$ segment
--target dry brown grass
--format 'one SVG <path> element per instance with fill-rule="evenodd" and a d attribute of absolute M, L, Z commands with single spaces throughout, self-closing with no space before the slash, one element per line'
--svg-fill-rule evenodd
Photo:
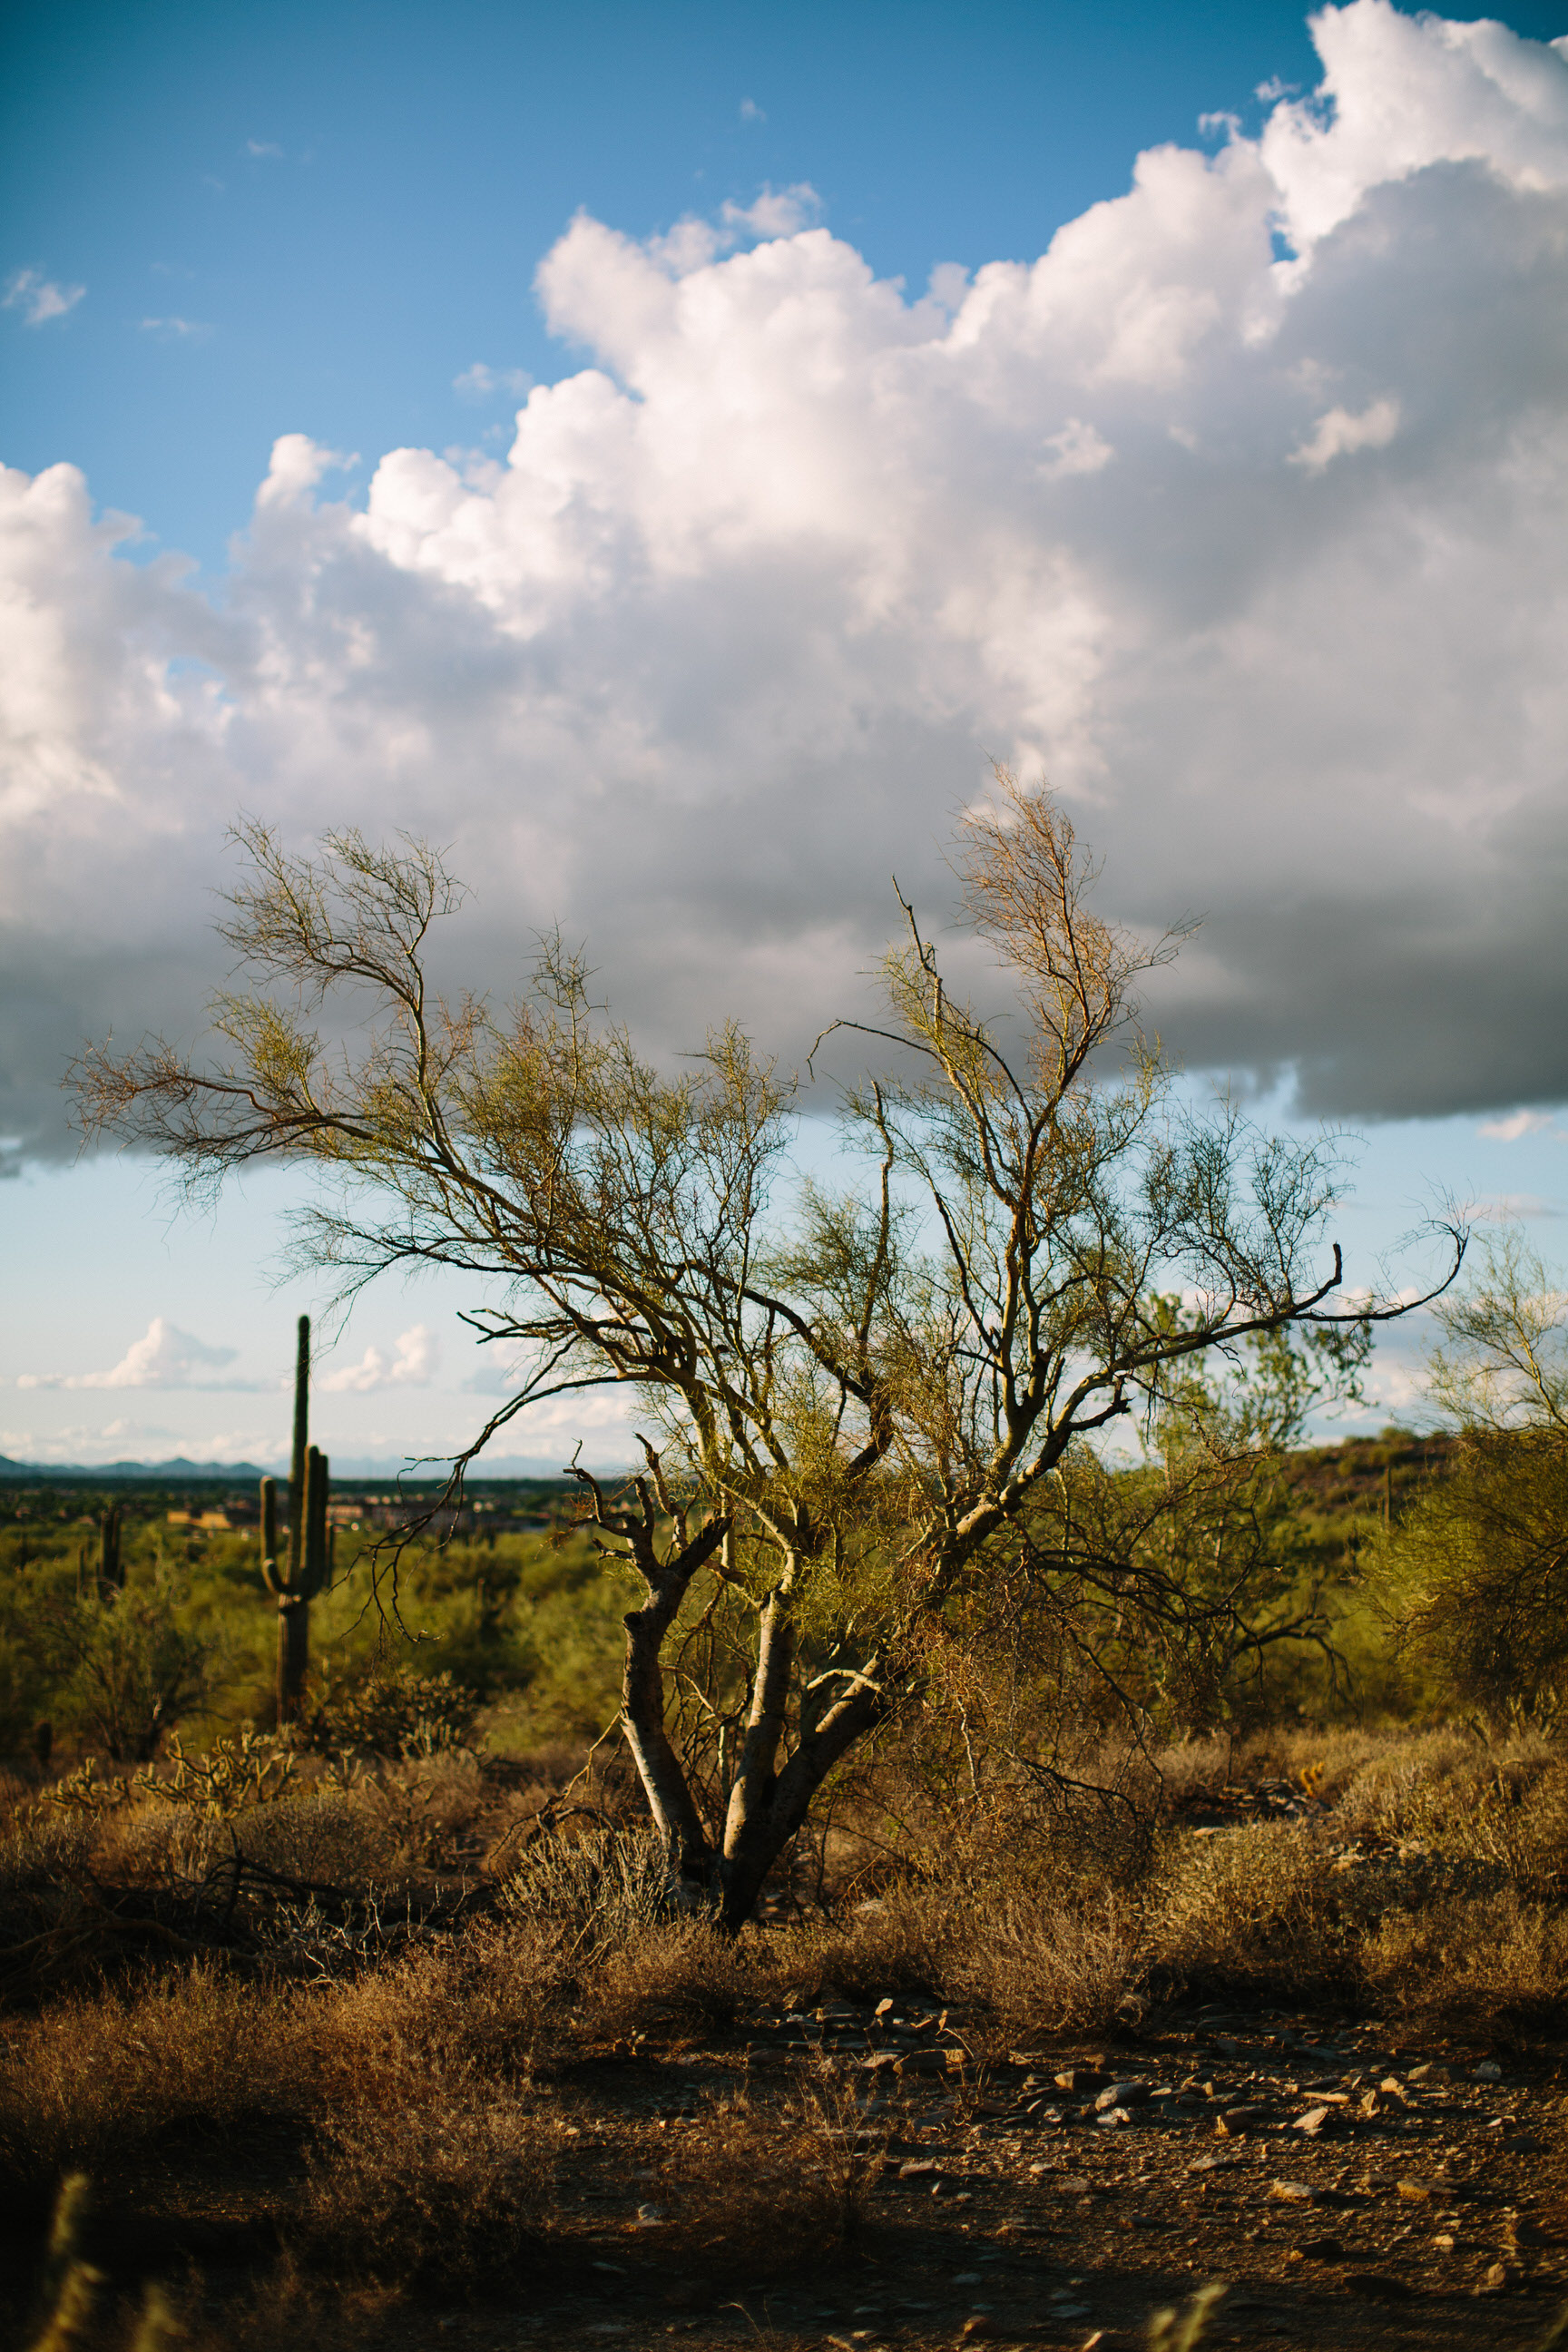
<path fill-rule="evenodd" d="M 251 2123 L 303 2116 L 321 2091 L 322 2006 L 299 1995 L 248 1987 L 199 1968 L 147 1987 L 131 2000 L 75 1996 L 8 2027 L 0 2048 L 0 2166 L 16 2188 L 51 2181 L 62 2172 L 82 2169 L 100 2177 L 134 2163 L 151 2144 L 191 2129 L 213 2136 Z"/>
<path fill-rule="evenodd" d="M 1153 1983 L 1163 1991 L 1194 1999 L 1289 1993 L 1294 2001 L 1340 1998 L 1354 1984 L 1357 1936 L 1352 1912 L 1356 1891 L 1334 1871 L 1330 1854 L 1289 1824 L 1264 1822 L 1204 1839 L 1184 1838 L 1173 1843 L 1149 1892 L 1146 1958 Z"/>
<path fill-rule="evenodd" d="M 1568 1918 L 1509 1889 L 1477 1897 L 1447 1896 L 1418 1911 L 1390 1915 L 1368 1938 L 1362 1956 L 1363 1980 L 1381 2014 L 1399 2017 L 1415 2025 L 1479 2033 L 1500 2048 L 1521 2049 L 1532 2034 L 1562 2019 L 1568 1998 Z"/>
<path fill-rule="evenodd" d="M 872 1900 L 722 1942 L 703 1924 L 661 1916 L 659 1861 L 643 1835 L 599 1818 L 503 1856 L 485 1912 L 442 1930 L 414 1928 L 400 1948 L 363 1945 L 326 1969 L 285 1906 L 272 1937 L 190 1964 L 147 1947 L 116 1980 L 56 1996 L 0 2022 L 0 2185 L 14 2197 L 40 2194 L 78 2167 L 106 2186 L 174 2174 L 241 2142 L 269 2162 L 290 2254 L 224 2340 L 353 2346 L 401 2295 L 526 2285 L 605 2230 L 601 2193 L 664 2206 L 633 2256 L 707 2280 L 760 2278 L 851 2245 L 875 2214 L 879 2144 L 865 2110 L 826 2073 L 803 2072 L 784 2095 L 742 2086 L 658 2123 L 635 2102 L 611 2136 L 590 2125 L 579 2086 L 616 2054 L 752 2039 L 763 2016 L 843 2001 L 952 2008 L 978 2055 L 1059 2035 L 1110 2035 L 1175 2001 L 1332 2007 L 1518 2046 L 1559 2021 L 1568 1994 L 1568 1760 L 1540 1739 L 1492 1748 L 1466 1732 L 1316 1735 L 1296 1728 L 1249 1742 L 1194 1744 L 1163 1760 L 1173 1798 L 1215 1801 L 1259 1777 L 1306 1790 L 1300 1820 L 1258 1820 L 1199 1836 L 1173 1819 L 1141 1876 L 1119 1846 L 1099 1878 L 1078 1844 L 1047 1868 L 1040 1843 L 987 1844 L 975 1822 Z M 472 1856 L 505 1813 L 468 1760 L 437 1759 L 352 1788 L 311 1787 L 240 1819 L 245 1851 L 279 1874 L 370 1889 L 386 1874 Z M 162 1804 L 99 1819 L 16 1817 L 0 1848 L 0 1904 L 41 1904 L 63 1887 L 187 1886 L 225 1848 L 221 1826 Z"/>
<path fill-rule="evenodd" d="M 331 2111 L 318 2126 L 306 2192 L 295 2225 L 300 2255 L 317 2273 L 359 2283 L 467 2296 L 511 2282 L 542 2250 L 553 2202 L 555 2168 L 563 2141 L 562 2122 L 519 2088 L 499 2085 L 476 2066 L 435 2072 L 423 2053 L 413 2053 L 404 2074 L 384 2066 L 363 2095 Z"/>
<path fill-rule="evenodd" d="M 343 1985 L 257 1984 L 204 1964 L 178 1971 L 127 1997 L 78 1995 L 9 2025 L 0 2044 L 0 2170 L 16 2185 L 41 2184 L 79 2168 L 102 2179 L 132 2166 L 152 2147 L 195 2134 L 215 2140 L 244 2129 L 303 2135 L 335 2130 L 339 2116 L 395 2111 L 468 2079 L 525 2083 L 563 1981 L 549 1938 L 479 1928 L 466 1941 L 416 1953 Z"/>
<path fill-rule="evenodd" d="M 854 2247 L 867 2230 L 881 2167 L 886 2132 L 869 2127 L 862 2109 L 830 2073 L 803 2071 L 782 2102 L 764 2102 L 742 2089 L 712 2100 L 659 2146 L 657 2191 L 660 2256 L 690 2276 L 755 2281 Z"/>
<path fill-rule="evenodd" d="M 1016 1895 L 1000 1898 L 986 1919 L 984 1935 L 973 1937 L 955 1982 L 1012 2041 L 1074 2032 L 1096 2034 L 1136 2021 L 1145 2007 L 1143 1952 L 1146 1928 L 1137 1903 L 1113 1891 L 1068 1906 Z"/>

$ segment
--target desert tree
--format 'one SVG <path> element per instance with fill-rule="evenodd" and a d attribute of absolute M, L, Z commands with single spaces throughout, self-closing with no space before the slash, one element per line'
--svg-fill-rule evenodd
<path fill-rule="evenodd" d="M 1560 1718 L 1568 1692 L 1568 1299 L 1549 1267 L 1514 1226 L 1483 1236 L 1473 1278 L 1433 1305 L 1438 1335 L 1428 1355 L 1428 1399 L 1454 1439 L 1447 1454 L 1376 1548 L 1373 1574 L 1407 1654 L 1445 1698 L 1475 1707 L 1497 1722 L 1550 1724 Z"/>
<path fill-rule="evenodd" d="M 202 1055 L 154 1039 L 127 1055 L 89 1048 L 72 1071 L 86 1127 L 164 1156 L 197 1191 L 260 1159 L 309 1162 L 324 1181 L 296 1244 L 345 1294 L 391 1268 L 446 1267 L 475 1280 L 474 1329 L 517 1367 L 513 1391 L 453 1466 L 456 1479 L 500 1429 L 535 1402 L 620 1383 L 639 1400 L 642 1466 L 622 1484 L 576 1474 L 610 1572 L 629 1578 L 621 1724 L 668 1858 L 674 1897 L 738 1927 L 835 1767 L 925 1685 L 932 1659 L 1020 1539 L 1061 1548 L 1076 1523 L 1059 1501 L 1102 1432 L 1163 1400 L 1191 1365 L 1271 1333 L 1367 1328 L 1402 1305 L 1344 1294 L 1341 1250 L 1324 1239 L 1342 1155 L 1333 1137 L 1299 1143 L 1258 1130 L 1231 1102 L 1205 1114 L 1183 1098 L 1137 1020 L 1136 986 L 1179 942 L 1143 943 L 1093 910 L 1094 871 L 1059 804 L 999 773 L 993 799 L 965 820 L 955 856 L 968 920 L 995 958 L 1013 1000 L 995 1021 L 952 993 L 912 908 L 883 968 L 880 1017 L 835 1025 L 871 1049 L 879 1071 L 844 1095 L 842 1184 L 789 1183 L 796 1086 L 731 1024 L 671 1075 L 594 1002 L 588 970 L 552 938 L 515 1003 L 437 997 L 426 978 L 428 932 L 459 895 L 434 849 L 330 835 L 318 856 L 292 856 L 264 825 L 241 831 L 249 867 L 221 927 L 248 982 L 217 998 Z M 1121 1561 L 1122 1606 L 1149 1599 L 1151 1579 Z M 341 1009 L 336 1044 L 315 1026 L 329 1001 Z"/>

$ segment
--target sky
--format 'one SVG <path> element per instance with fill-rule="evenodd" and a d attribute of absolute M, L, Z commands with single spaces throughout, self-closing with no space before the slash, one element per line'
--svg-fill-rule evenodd
<path fill-rule="evenodd" d="M 207 1219 L 174 1213 L 145 1165 L 78 1153 L 59 1074 L 84 1037 L 195 1036 L 226 962 L 210 930 L 237 814 L 265 816 L 300 847 L 331 824 L 432 835 L 474 887 L 443 968 L 505 993 L 540 927 L 560 920 L 654 1051 L 674 1055 L 730 1013 L 792 1063 L 833 1013 L 859 1011 L 899 879 L 940 922 L 952 906 L 942 846 L 997 757 L 1056 788 L 1104 860 L 1101 903 L 1135 927 L 1203 919 L 1151 1008 L 1194 1089 L 1228 1082 L 1296 1131 L 1340 1122 L 1363 1137 L 1361 1189 L 1341 1223 L 1365 1278 L 1436 1192 L 1520 1217 L 1550 1258 L 1567 1202 L 1565 508 L 1568 434 L 1568 5 L 1456 21 L 1362 0 L 1308 19 L 1289 6 L 192 7 L 149 4 L 16 12 L 0 63 L 0 1453 L 34 1460 L 281 1457 L 293 1315 L 321 1301 L 278 1265 L 295 1179 L 258 1176 Z M 463 1442 L 489 1403 L 458 1293 L 374 1293 L 321 1349 L 318 1430 L 342 1461 L 434 1454 Z M 553 1468 L 575 1443 L 616 1459 L 626 1423 L 614 1399 L 533 1418 L 510 1443 Z M 1373 1417 L 1416 1409 L 1417 1333 L 1386 1353 Z M 801 1161 L 824 1165 L 830 1140 L 814 1117 Z"/>

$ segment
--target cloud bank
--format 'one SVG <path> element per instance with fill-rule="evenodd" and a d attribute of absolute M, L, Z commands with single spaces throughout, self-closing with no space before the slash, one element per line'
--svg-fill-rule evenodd
<path fill-rule="evenodd" d="M 1566 1097 L 1568 627 L 1568 48 L 1355 0 L 1314 20 L 1321 87 L 1274 103 L 1258 136 L 1140 155 L 1128 193 L 1065 225 L 1039 259 L 938 268 L 921 298 L 876 277 L 796 188 L 642 245 L 580 216 L 538 268 L 538 299 L 582 366 L 529 394 L 505 464 L 404 447 L 381 457 L 360 509 L 333 494 L 331 453 L 284 432 L 221 593 L 206 597 L 176 558 L 132 561 L 129 519 L 98 515 L 75 468 L 0 476 L 0 1129 L 39 1152 L 62 1148 L 58 1068 L 84 1034 L 192 1031 L 195 1003 L 224 968 L 206 933 L 223 825 L 243 806 L 303 841 L 326 822 L 431 833 L 477 887 L 463 976 L 505 987 L 537 927 L 558 916 L 650 1043 L 683 1047 L 731 1010 L 796 1057 L 825 1017 L 862 1003 L 858 977 L 888 929 L 889 869 L 935 911 L 952 902 L 940 845 L 994 753 L 1050 776 L 1106 860 L 1104 901 L 1133 923 L 1206 918 L 1154 1007 L 1166 1040 L 1192 1064 L 1293 1081 L 1302 1108 L 1362 1118 L 1510 1108 Z"/>
<path fill-rule="evenodd" d="M 132 1344 L 121 1360 L 108 1370 L 72 1375 L 54 1373 L 22 1373 L 16 1382 L 19 1389 L 102 1390 L 255 1390 L 279 1384 L 223 1376 L 240 1352 L 233 1346 L 206 1344 L 160 1316 L 153 1318 L 144 1336 Z"/>

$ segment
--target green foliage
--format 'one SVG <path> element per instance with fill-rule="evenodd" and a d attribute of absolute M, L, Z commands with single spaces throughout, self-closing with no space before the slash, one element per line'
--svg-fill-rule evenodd
<path fill-rule="evenodd" d="M 318 1704 L 300 1724 L 301 1744 L 331 1756 L 366 1750 L 386 1757 L 428 1756 L 469 1745 L 478 1711 L 476 1696 L 445 1672 L 424 1675 L 406 1664 L 379 1663 L 335 1687 L 329 1678 Z"/>
<path fill-rule="evenodd" d="M 1557 1722 L 1568 1694 L 1568 1561 L 1563 1533 L 1568 1523 L 1568 1301 L 1551 1271 L 1514 1229 L 1484 1238 L 1469 1281 L 1436 1310 L 1442 1339 L 1429 1358 L 1433 1403 L 1461 1424 L 1440 1476 L 1428 1481 L 1402 1519 L 1384 1528 L 1374 1559 L 1379 1591 L 1408 1657 L 1439 1700 L 1478 1708 L 1494 1723 L 1548 1725 Z"/>
<path fill-rule="evenodd" d="M 100 1596 L 97 1591 L 74 1596 L 55 1610 L 50 1643 L 59 1665 L 63 1707 L 82 1738 L 117 1760 L 145 1761 L 153 1755 L 161 1738 L 202 1696 L 210 1644 L 181 1621 L 173 1580 L 163 1571 L 150 1580 Z"/>
<path fill-rule="evenodd" d="M 372 1531 L 338 1530 L 334 1584 L 312 1603 L 312 1633 L 339 1681 L 363 1674 L 388 1640 L 426 1676 L 447 1675 L 478 1697 L 502 1748 L 533 1748 L 597 1737 L 616 1711 L 626 1595 L 576 1532 L 552 1537 L 543 1528 L 445 1545 L 426 1538 L 401 1546 L 394 1580 L 388 1539 Z M 121 1638 L 151 1605 L 200 1664 L 201 1673 L 158 1712 L 163 1741 L 179 1722 L 187 1753 L 214 1753 L 247 1722 L 273 1717 L 277 1607 L 256 1573 L 257 1534 L 169 1524 L 165 1507 L 189 1496 L 123 1494 L 121 1547 L 130 1611 Z M 30 1755 L 35 1725 L 49 1720 L 63 1764 L 89 1750 L 110 1753 L 96 1710 L 85 1707 L 76 1657 L 85 1628 L 106 1641 L 111 1604 L 95 1603 L 99 1498 L 79 1493 L 56 1503 L 30 1495 L 0 1521 L 0 1755 Z M 138 1762 L 132 1740 L 123 1761 Z"/>
<path fill-rule="evenodd" d="M 1559 1720 L 1568 1690 L 1568 1440 L 1553 1426 L 1527 1431 L 1471 1430 L 1453 1447 L 1446 1475 L 1431 1481 L 1402 1519 L 1376 1543 L 1372 1557 L 1378 1589 L 1406 1651 L 1440 1699 L 1479 1708 L 1494 1723 L 1551 1725 Z"/>

